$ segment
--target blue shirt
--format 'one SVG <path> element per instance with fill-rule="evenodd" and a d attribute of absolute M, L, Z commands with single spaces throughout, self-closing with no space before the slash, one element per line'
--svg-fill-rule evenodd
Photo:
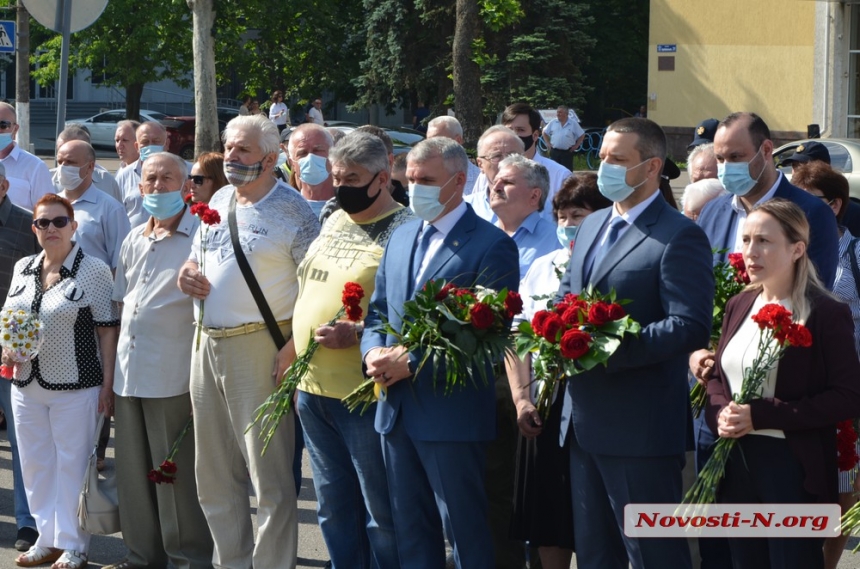
<path fill-rule="evenodd" d="M 524 278 L 533 261 L 538 258 L 561 248 L 561 245 L 556 235 L 556 229 L 554 225 L 542 218 L 540 212 L 534 211 L 523 221 L 514 233 L 512 237 L 518 248 L 520 279 Z"/>
<path fill-rule="evenodd" d="M 71 202 L 75 213 L 75 220 L 78 224 L 74 237 L 75 241 L 85 253 L 100 260 L 106 264 L 113 270 L 118 266 L 121 244 L 131 229 L 123 204 L 91 185 L 79 198 Z M 59 192 L 61 196 L 66 197 L 66 192 Z"/>

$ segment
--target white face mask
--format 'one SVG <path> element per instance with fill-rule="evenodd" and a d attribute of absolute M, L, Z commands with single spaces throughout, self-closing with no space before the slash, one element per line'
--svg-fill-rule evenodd
<path fill-rule="evenodd" d="M 81 167 L 68 165 L 61 165 L 56 170 L 54 178 L 54 182 L 64 190 L 73 190 L 82 184 L 83 180 L 80 175 Z"/>
<path fill-rule="evenodd" d="M 439 202 L 442 188 L 450 182 L 456 175 L 456 174 L 440 186 L 423 185 L 412 183 L 408 184 L 409 202 L 410 207 L 415 215 L 424 220 L 430 222 L 438 218 L 442 213 L 447 204 L 456 196 L 456 193 L 451 195 L 445 203 Z"/>

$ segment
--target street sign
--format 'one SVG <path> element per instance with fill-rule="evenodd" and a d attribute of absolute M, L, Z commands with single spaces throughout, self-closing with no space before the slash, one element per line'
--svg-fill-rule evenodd
<path fill-rule="evenodd" d="M 12 21 L 0 21 L 0 53 L 14 53 L 16 46 L 16 39 L 15 28 L 16 22 Z"/>
<path fill-rule="evenodd" d="M 45 27 L 59 33 L 63 33 L 63 22 L 62 18 L 64 5 L 63 0 L 23 0 L 24 5 L 32 17 Z M 69 30 L 72 34 L 88 27 L 98 19 L 107 5 L 108 0 L 67 0 L 71 5 L 71 18 L 69 22 Z"/>
<path fill-rule="evenodd" d="M 673 53 L 677 51 L 677 44 L 657 44 L 657 53 Z"/>

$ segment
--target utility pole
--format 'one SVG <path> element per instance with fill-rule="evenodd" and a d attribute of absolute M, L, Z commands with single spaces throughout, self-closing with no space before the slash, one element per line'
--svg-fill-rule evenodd
<path fill-rule="evenodd" d="M 30 88 L 29 81 L 30 77 L 29 70 L 29 14 L 22 1 L 18 0 L 16 20 L 17 26 L 16 73 L 16 120 L 19 126 L 17 141 L 20 147 L 29 150 L 30 144 Z"/>

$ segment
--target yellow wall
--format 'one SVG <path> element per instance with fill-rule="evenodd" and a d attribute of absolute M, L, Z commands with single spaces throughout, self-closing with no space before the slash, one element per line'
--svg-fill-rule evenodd
<path fill-rule="evenodd" d="M 752 111 L 761 115 L 773 131 L 804 131 L 812 119 L 814 28 L 816 3 L 804 0 L 652 0 L 649 43 L 648 116 L 663 126 L 693 126 L 705 118 L 722 118 L 733 111 Z M 675 56 L 675 71 L 658 71 L 658 56 Z M 657 53 L 657 44 L 678 44 L 676 53 Z M 650 100 L 651 94 L 656 94 L 656 100 Z"/>

